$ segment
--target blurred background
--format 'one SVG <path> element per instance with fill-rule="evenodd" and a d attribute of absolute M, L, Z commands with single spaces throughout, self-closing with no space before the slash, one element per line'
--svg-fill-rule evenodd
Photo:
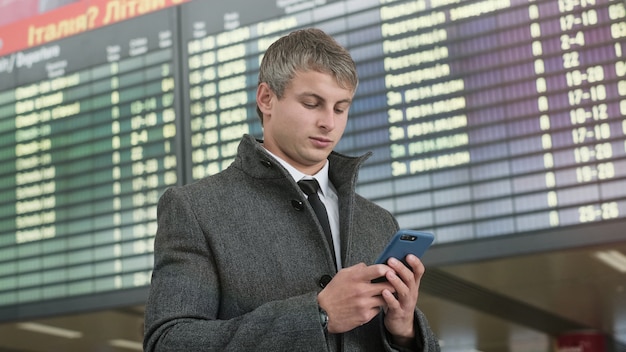
<path fill-rule="evenodd" d="M 622 0 L 352 0 L 232 1 L 170 0 L 147 2 L 102 0 L 36 1 L 0 0 L 0 352 L 81 351 L 141 351 L 143 312 L 151 274 L 158 197 L 170 186 L 188 183 L 223 170 L 231 163 L 242 134 L 262 136 L 254 101 L 260 57 L 271 42 L 296 28 L 320 27 L 350 49 L 359 69 L 360 83 L 345 135 L 337 151 L 354 156 L 374 151 L 359 174 L 358 192 L 394 213 L 402 227 L 435 232 L 436 241 L 423 259 L 427 267 L 418 304 L 429 320 L 445 352 L 626 351 L 626 3 Z"/>

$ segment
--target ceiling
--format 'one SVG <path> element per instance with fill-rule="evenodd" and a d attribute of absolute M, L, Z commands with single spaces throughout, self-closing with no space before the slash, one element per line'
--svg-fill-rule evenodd
<path fill-rule="evenodd" d="M 502 257 L 487 260 L 428 266 L 422 285 L 418 306 L 427 316 L 433 329 L 441 340 L 442 352 L 537 352 L 554 350 L 554 336 L 567 331 L 590 331 L 606 333 L 617 346 L 615 350 L 626 351 L 626 274 L 609 267 L 594 256 L 597 251 L 614 250 L 626 254 L 626 236 L 623 241 L 597 246 L 586 246 L 571 249 Z M 19 329 L 16 323 L 0 324 L 0 352 L 89 351 L 126 352 L 140 349 L 143 312 L 142 305 L 69 316 L 31 320 L 36 323 L 82 332 L 80 338 L 62 338 Z M 109 344 L 111 340 L 132 341 L 134 345 L 116 347 Z"/>

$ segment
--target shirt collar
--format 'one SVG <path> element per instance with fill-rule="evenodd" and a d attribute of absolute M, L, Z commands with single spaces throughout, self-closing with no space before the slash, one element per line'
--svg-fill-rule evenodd
<path fill-rule="evenodd" d="M 322 195 L 328 195 L 329 179 L 328 175 L 329 167 L 329 162 L 327 159 L 323 167 L 319 172 L 314 175 L 308 175 L 301 172 L 284 160 L 271 152 L 269 150 L 265 149 L 268 153 L 278 161 L 288 172 L 291 176 L 296 182 L 302 179 L 309 179 L 314 178 L 318 181 Z"/>

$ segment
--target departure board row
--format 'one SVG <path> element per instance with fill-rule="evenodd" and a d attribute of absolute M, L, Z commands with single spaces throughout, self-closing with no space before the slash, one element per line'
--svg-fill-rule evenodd
<path fill-rule="evenodd" d="M 319 27 L 349 49 L 357 63 L 360 81 L 339 152 L 354 156 L 374 151 L 359 173 L 358 192 L 394 213 L 402 227 L 434 231 L 438 244 L 497 236 L 520 235 L 593 222 L 622 221 L 626 216 L 626 6 L 622 0 L 370 0 L 230 1 L 222 3 L 195 0 L 0 57 L 0 321 L 5 307 L 148 286 L 150 279 L 158 197 L 170 186 L 188 183 L 224 170 L 233 161 L 242 134 L 263 137 L 255 103 L 258 69 L 264 51 L 274 40 L 298 28 Z"/>

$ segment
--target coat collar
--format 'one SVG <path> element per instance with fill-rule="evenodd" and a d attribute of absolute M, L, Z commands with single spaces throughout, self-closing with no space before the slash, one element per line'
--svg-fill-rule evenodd
<path fill-rule="evenodd" d="M 274 179 L 287 177 L 289 173 L 281 164 L 268 153 L 262 145 L 262 140 L 258 140 L 251 136 L 246 134 L 243 137 L 238 147 L 238 154 L 232 166 L 237 168 L 248 174 L 252 177 L 262 179 Z M 333 151 L 329 156 L 329 178 L 339 193 L 352 189 L 355 185 L 357 180 L 358 171 L 364 161 L 371 156 L 371 152 L 355 157 L 349 156 Z"/>

